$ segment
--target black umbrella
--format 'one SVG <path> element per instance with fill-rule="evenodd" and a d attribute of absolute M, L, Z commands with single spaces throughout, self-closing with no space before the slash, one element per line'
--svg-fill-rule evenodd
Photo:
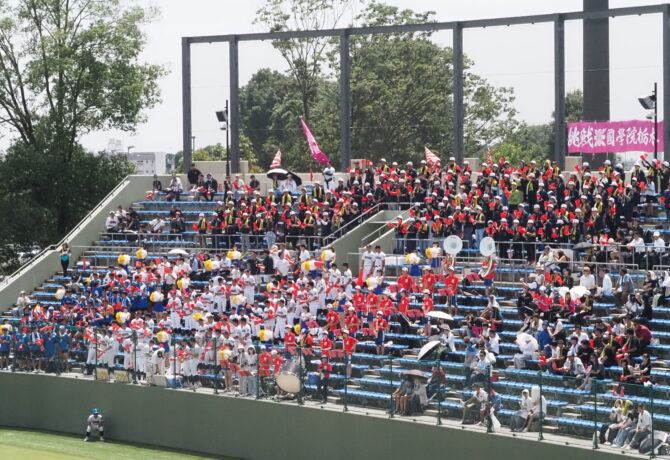
<path fill-rule="evenodd" d="M 302 185 L 302 180 L 298 175 L 294 173 L 289 171 L 287 174 L 290 177 L 292 177 L 297 187 Z"/>
<path fill-rule="evenodd" d="M 280 168 L 273 168 L 268 171 L 266 175 L 269 178 L 275 180 L 285 180 L 288 178 L 289 172 L 284 169 Z"/>
<path fill-rule="evenodd" d="M 589 249 L 593 248 L 593 244 L 589 242 L 582 242 L 577 244 L 576 244 L 573 249 Z"/>

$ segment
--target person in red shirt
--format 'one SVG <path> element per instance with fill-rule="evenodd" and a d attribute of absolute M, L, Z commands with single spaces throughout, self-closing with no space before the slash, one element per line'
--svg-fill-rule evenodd
<path fill-rule="evenodd" d="M 349 307 L 349 313 L 345 319 L 345 323 L 346 327 L 352 334 L 356 334 L 360 327 L 360 320 L 355 313 L 354 307 Z"/>
<path fill-rule="evenodd" d="M 399 294 L 398 309 L 398 320 L 400 324 L 402 334 L 411 334 L 411 326 L 407 315 L 410 308 L 410 298 L 407 290 L 401 290 Z"/>
<path fill-rule="evenodd" d="M 287 324 L 286 331 L 284 340 L 285 348 L 285 358 L 289 360 L 292 356 L 296 356 L 296 337 L 291 326 Z"/>
<path fill-rule="evenodd" d="M 648 346 L 649 346 L 653 336 L 651 331 L 646 326 L 641 323 L 639 318 L 634 319 L 635 326 L 634 330 L 635 336 L 639 339 L 640 345 L 640 350 L 643 354 Z"/>
<path fill-rule="evenodd" d="M 483 260 L 481 265 L 481 269 L 478 275 L 484 280 L 485 292 L 485 296 L 489 296 L 493 286 L 495 275 L 495 266 L 496 268 L 495 260 L 490 256 L 486 256 Z"/>
<path fill-rule="evenodd" d="M 421 282 L 423 290 L 428 290 L 432 294 L 434 291 L 434 287 L 437 282 L 437 278 L 435 274 L 434 275 L 429 267 L 425 267 Z"/>
<path fill-rule="evenodd" d="M 381 311 L 378 311 L 375 318 L 372 323 L 372 328 L 375 334 L 375 339 L 376 351 L 378 355 L 384 355 L 384 344 L 385 334 L 388 329 L 388 323 L 383 317 Z"/>
<path fill-rule="evenodd" d="M 426 315 L 434 310 L 434 305 L 430 291 L 426 289 L 423 292 L 422 311 L 424 315 L 422 321 L 424 327 L 423 334 L 424 336 L 429 337 L 432 335 L 432 327 L 429 316 Z"/>
<path fill-rule="evenodd" d="M 454 316 L 458 314 L 458 309 L 457 300 L 459 281 L 458 277 L 455 275 L 454 270 L 450 269 L 445 279 L 446 299 L 447 300 L 448 314 Z"/>
<path fill-rule="evenodd" d="M 281 367 L 284 361 L 282 357 L 277 351 L 278 350 L 272 350 L 271 354 L 272 358 L 272 375 L 275 376 L 278 374 Z"/>
<path fill-rule="evenodd" d="M 327 356 L 322 355 L 321 360 L 317 367 L 317 373 L 319 377 L 317 388 L 317 394 L 321 394 L 321 403 L 327 403 L 328 387 L 330 378 L 332 370 L 332 364 L 328 360 Z"/>
<path fill-rule="evenodd" d="M 345 354 L 346 366 L 346 372 L 347 378 L 351 377 L 351 357 L 355 352 L 358 341 L 354 336 L 350 334 L 348 330 L 343 330 L 343 346 Z"/>
<path fill-rule="evenodd" d="M 404 289 L 410 293 L 413 285 L 413 280 L 411 276 L 409 276 L 407 267 L 403 267 L 401 276 L 398 278 L 397 283 L 398 291 Z"/>
<path fill-rule="evenodd" d="M 361 292 L 361 288 L 360 286 L 356 286 L 354 295 L 352 297 L 352 302 L 355 309 L 359 313 L 363 311 L 365 306 L 365 295 Z"/>
<path fill-rule="evenodd" d="M 379 304 L 379 298 L 374 292 L 370 291 L 366 297 L 365 304 L 368 322 L 369 321 L 373 320 L 374 315 L 377 311 Z"/>
<path fill-rule="evenodd" d="M 388 319 L 392 313 L 393 303 L 387 293 L 383 293 L 380 295 L 379 310 L 381 311 L 384 318 Z"/>
<path fill-rule="evenodd" d="M 322 338 L 319 344 L 321 351 L 321 356 L 330 357 L 333 346 L 332 340 L 330 340 L 329 335 L 333 332 L 322 331 Z"/>
<path fill-rule="evenodd" d="M 339 315 L 333 308 L 332 304 L 328 304 L 327 307 L 326 321 L 327 325 L 328 337 L 333 341 L 335 337 L 333 331 L 339 329 L 340 323 L 340 319 Z"/>
<path fill-rule="evenodd" d="M 263 378 L 264 377 L 270 377 L 271 375 L 270 369 L 272 361 L 272 357 L 270 353 L 266 350 L 262 351 L 258 357 L 258 367 L 259 377 Z"/>

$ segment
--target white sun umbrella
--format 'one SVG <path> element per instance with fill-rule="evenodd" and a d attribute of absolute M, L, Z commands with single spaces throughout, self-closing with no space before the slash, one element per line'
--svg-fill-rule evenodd
<path fill-rule="evenodd" d="M 434 318 L 446 320 L 453 320 L 453 317 L 450 315 L 441 311 L 432 311 L 425 314 L 428 316 Z"/>
<path fill-rule="evenodd" d="M 579 286 L 574 286 L 570 291 L 571 297 L 574 299 L 578 299 L 582 297 L 588 293 L 588 289 L 584 286 L 578 285 Z"/>
<path fill-rule="evenodd" d="M 168 254 L 173 255 L 178 255 L 187 256 L 189 255 L 188 252 L 182 249 L 171 249 L 168 253 Z"/>
<path fill-rule="evenodd" d="M 536 339 L 531 335 L 527 333 L 523 332 L 517 334 L 517 336 L 516 341 L 517 345 L 521 347 L 527 345 L 525 344 L 529 341 L 534 344 L 535 349 L 539 348 L 538 347 L 538 343 Z"/>
<path fill-rule="evenodd" d="M 564 298 L 565 296 L 570 290 L 567 286 L 563 286 L 558 289 L 558 292 L 561 298 Z"/>

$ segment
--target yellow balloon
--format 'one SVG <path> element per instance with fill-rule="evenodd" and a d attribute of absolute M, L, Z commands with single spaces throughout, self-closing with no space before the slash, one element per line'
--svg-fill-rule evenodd
<path fill-rule="evenodd" d="M 136 257 L 138 260 L 142 260 L 146 258 L 147 256 L 148 255 L 146 250 L 142 248 L 141 248 L 136 251 Z"/>
<path fill-rule="evenodd" d="M 60 300 L 64 297 L 65 293 L 66 292 L 64 288 L 58 288 L 55 294 L 55 298 L 58 300 Z"/>
<path fill-rule="evenodd" d="M 213 264 L 212 260 L 209 259 L 204 262 L 204 267 L 206 271 L 212 271 L 213 268 Z"/>
<path fill-rule="evenodd" d="M 195 315 L 194 313 L 194 318 L 196 321 L 202 318 L 202 315 L 200 313 L 196 313 Z"/>
<path fill-rule="evenodd" d="M 163 300 L 163 294 L 159 291 L 153 291 L 150 296 L 150 301 L 155 302 L 159 302 Z"/>
<path fill-rule="evenodd" d="M 129 256 L 126 254 L 122 254 L 117 258 L 117 262 L 121 265 L 128 265 L 130 262 L 130 256 Z"/>
<path fill-rule="evenodd" d="M 407 254 L 405 257 L 405 261 L 408 265 L 410 262 L 410 254 Z"/>
<path fill-rule="evenodd" d="M 296 324 L 294 327 L 294 332 L 295 334 L 299 334 L 300 332 L 300 324 Z"/>
<path fill-rule="evenodd" d="M 269 293 L 271 291 L 273 287 L 272 283 L 267 283 L 266 288 L 266 289 Z"/>

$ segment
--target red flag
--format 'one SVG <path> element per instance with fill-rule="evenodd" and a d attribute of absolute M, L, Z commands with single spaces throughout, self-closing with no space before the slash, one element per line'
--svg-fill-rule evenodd
<path fill-rule="evenodd" d="M 271 169 L 275 168 L 279 168 L 281 166 L 282 154 L 280 150 L 278 150 L 274 157 L 274 158 L 270 166 Z"/>
<path fill-rule="evenodd" d="M 492 163 L 492 153 L 490 149 L 491 148 L 487 149 L 487 164 L 491 165 Z"/>

